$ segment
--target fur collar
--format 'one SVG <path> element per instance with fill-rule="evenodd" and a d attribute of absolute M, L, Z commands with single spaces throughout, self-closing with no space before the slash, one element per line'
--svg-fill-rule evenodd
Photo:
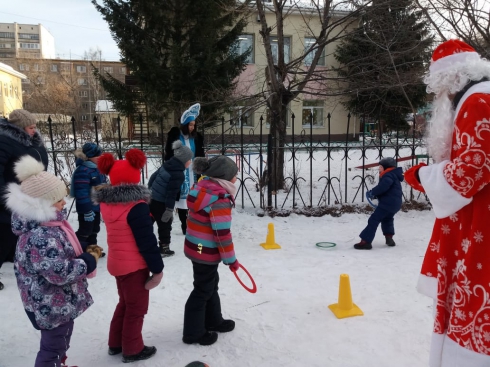
<path fill-rule="evenodd" d="M 0 136 L 6 136 L 16 141 L 25 146 L 34 146 L 36 147 L 43 146 L 43 142 L 40 134 L 37 132 L 31 137 L 21 128 L 15 125 L 9 123 L 4 119 L 0 121 Z"/>
<path fill-rule="evenodd" d="M 94 188 L 92 192 L 92 200 L 96 205 L 101 203 L 112 204 L 128 203 L 143 200 L 149 204 L 151 197 L 151 192 L 146 186 L 130 184 L 124 184 L 115 186 L 107 185 L 100 185 Z"/>
<path fill-rule="evenodd" d="M 43 222 L 57 219 L 57 212 L 55 207 L 48 200 L 41 198 L 34 198 L 23 193 L 19 184 L 11 183 L 7 186 L 6 197 L 6 206 L 13 212 L 29 221 Z"/>

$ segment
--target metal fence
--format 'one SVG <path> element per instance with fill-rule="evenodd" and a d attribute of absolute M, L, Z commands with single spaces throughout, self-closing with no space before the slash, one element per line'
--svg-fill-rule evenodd
<path fill-rule="evenodd" d="M 197 129 L 203 136 L 207 155 L 225 154 L 235 159 L 239 169 L 239 186 L 236 197 L 237 205 L 268 210 L 289 210 L 308 209 L 313 212 L 334 206 L 364 203 L 365 190 L 375 183 L 377 163 L 382 157 L 394 157 L 399 163 L 407 166 L 416 164 L 421 160 L 428 160 L 424 142 L 413 129 L 409 132 L 397 129 L 388 133 L 369 136 L 349 131 L 351 117 L 349 114 L 342 140 L 332 138 L 330 113 L 325 119 L 328 134 L 319 136 L 315 134 L 313 125 L 295 132 L 295 117 L 293 113 L 283 148 L 279 146 L 273 136 L 269 133 L 263 116 L 253 129 L 223 118 L 212 126 Z M 143 184 L 150 173 L 162 164 L 166 139 L 165 121 L 161 120 L 157 125 L 143 133 L 143 121 L 141 117 L 134 123 L 123 117 L 114 118 L 110 121 L 103 121 L 104 117 L 100 116 L 101 121 L 96 116 L 93 121 L 77 122 L 73 117 L 70 123 L 55 123 L 50 119 L 39 123 L 38 127 L 45 140 L 50 158 L 50 169 L 69 185 L 74 168 L 74 150 L 81 147 L 86 141 L 93 141 L 99 144 L 104 151 L 114 153 L 121 159 L 130 148 L 139 148 L 147 154 L 148 164 L 142 175 Z M 284 169 L 284 188 L 278 189 L 272 173 L 276 169 Z M 282 149 L 285 159 L 285 166 L 281 168 L 272 166 L 273 159 Z M 414 192 L 407 187 L 404 191 L 405 202 L 414 199 Z"/>

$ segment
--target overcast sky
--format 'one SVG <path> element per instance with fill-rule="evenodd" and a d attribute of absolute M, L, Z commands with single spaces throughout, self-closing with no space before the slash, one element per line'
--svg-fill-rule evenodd
<path fill-rule="evenodd" d="M 119 61 L 119 51 L 111 35 L 106 23 L 89 0 L 3 0 L 0 7 L 0 23 L 42 24 L 52 35 L 55 41 L 56 55 L 61 58 L 67 58 L 78 59 L 82 58 L 85 51 L 98 48 L 102 51 L 102 59 L 113 61 Z"/>

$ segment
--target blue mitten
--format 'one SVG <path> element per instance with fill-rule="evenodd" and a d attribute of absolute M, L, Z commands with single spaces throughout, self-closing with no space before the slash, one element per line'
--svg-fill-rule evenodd
<path fill-rule="evenodd" d="M 84 214 L 84 219 L 86 222 L 90 222 L 94 221 L 95 217 L 95 213 L 92 211 L 89 212 Z"/>

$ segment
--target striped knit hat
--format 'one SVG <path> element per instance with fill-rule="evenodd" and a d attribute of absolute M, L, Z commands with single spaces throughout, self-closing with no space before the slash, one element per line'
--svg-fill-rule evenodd
<path fill-rule="evenodd" d="M 62 180 L 51 173 L 44 171 L 44 165 L 31 156 L 27 155 L 22 157 L 15 165 L 14 169 L 18 179 L 21 182 L 20 187 L 22 192 L 27 195 L 34 198 L 41 198 L 47 200 L 51 205 L 63 199 L 67 194 L 66 186 Z"/>

